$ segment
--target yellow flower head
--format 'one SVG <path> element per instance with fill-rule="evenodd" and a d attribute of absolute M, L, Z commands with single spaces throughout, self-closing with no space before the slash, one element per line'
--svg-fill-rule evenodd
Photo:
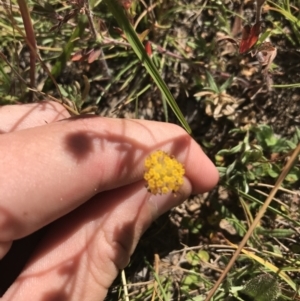
<path fill-rule="evenodd" d="M 163 151 L 160 150 L 153 153 L 145 159 L 145 169 L 144 178 L 147 182 L 147 187 L 148 191 L 155 195 L 158 194 L 165 194 L 172 190 L 173 193 L 177 192 L 183 183 L 183 176 L 185 172 L 183 165 Z"/>

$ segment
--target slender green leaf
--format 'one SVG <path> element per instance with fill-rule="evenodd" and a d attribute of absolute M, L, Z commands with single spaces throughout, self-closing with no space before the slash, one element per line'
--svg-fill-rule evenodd
<path fill-rule="evenodd" d="M 192 133 L 190 127 L 185 119 L 174 98 L 158 71 L 153 62 L 146 52 L 143 45 L 140 40 L 138 36 L 130 23 L 123 9 L 116 0 L 104 0 L 104 1 L 122 29 L 132 48 L 151 76 L 164 96 L 174 113 L 188 133 Z"/>
<path fill-rule="evenodd" d="M 206 71 L 206 76 L 209 86 L 208 88 L 212 91 L 216 93 L 220 93 L 220 90 L 215 82 L 215 81 L 210 72 Z"/>

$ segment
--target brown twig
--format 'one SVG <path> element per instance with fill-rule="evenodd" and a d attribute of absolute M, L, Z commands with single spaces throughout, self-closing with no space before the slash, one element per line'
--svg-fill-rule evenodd
<path fill-rule="evenodd" d="M 94 38 L 97 42 L 100 42 L 101 38 L 100 40 L 99 35 L 96 29 L 94 24 L 91 10 L 89 2 L 89 0 L 85 0 L 85 10 L 88 20 L 92 34 Z M 100 60 L 103 67 L 104 72 L 106 73 L 105 76 L 109 78 L 112 76 L 106 61 L 104 53 L 102 48 L 100 48 L 100 56 L 101 60 Z"/>
<path fill-rule="evenodd" d="M 31 88 L 35 88 L 35 71 L 36 67 L 37 51 L 36 40 L 34 31 L 33 26 L 31 21 L 31 17 L 28 9 L 27 2 L 24 0 L 17 0 L 18 3 L 23 21 L 25 31 L 26 35 L 26 42 L 29 47 L 30 57 L 30 84 Z"/>
<path fill-rule="evenodd" d="M 255 23 L 260 22 L 262 18 L 261 17 L 262 11 L 262 7 L 264 3 L 267 0 L 256 0 L 256 18 Z"/>

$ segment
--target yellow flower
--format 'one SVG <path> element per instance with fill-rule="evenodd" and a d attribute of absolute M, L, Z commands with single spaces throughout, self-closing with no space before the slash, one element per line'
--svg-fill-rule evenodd
<path fill-rule="evenodd" d="M 145 169 L 144 178 L 147 182 L 147 187 L 148 191 L 155 195 L 158 194 L 165 194 L 172 190 L 173 193 L 177 192 L 183 183 L 183 176 L 185 172 L 183 165 L 163 151 L 160 150 L 153 153 L 145 159 Z"/>

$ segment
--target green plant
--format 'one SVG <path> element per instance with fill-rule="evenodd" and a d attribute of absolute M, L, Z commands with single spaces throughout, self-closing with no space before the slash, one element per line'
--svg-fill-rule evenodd
<path fill-rule="evenodd" d="M 229 149 L 224 149 L 219 151 L 216 156 L 216 160 L 219 165 L 219 170 L 221 175 L 227 182 L 227 183 L 247 192 L 249 191 L 249 182 L 259 182 L 263 179 L 274 178 L 278 177 L 279 173 L 282 168 L 282 163 L 278 158 L 289 154 L 290 151 L 294 149 L 299 142 L 299 129 L 297 129 L 292 139 L 281 138 L 275 135 L 270 127 L 266 125 L 259 126 L 251 127 L 245 130 L 236 129 L 231 131 L 231 133 L 240 134 L 244 134 L 243 140 L 233 147 Z M 300 171 L 298 167 L 294 167 L 289 174 L 284 183 L 288 187 L 299 180 L 300 175 Z M 225 163 L 226 159 L 229 159 L 228 164 Z"/>
<path fill-rule="evenodd" d="M 238 100 L 226 93 L 226 89 L 230 87 L 234 79 L 233 75 L 229 78 L 220 86 L 216 83 L 211 73 L 206 70 L 206 76 L 207 86 L 203 87 L 203 91 L 196 93 L 194 96 L 198 98 L 204 97 L 206 105 L 206 114 L 213 117 L 217 119 L 223 116 L 229 116 L 234 114 L 236 108 L 237 108 L 241 101 Z"/>
<path fill-rule="evenodd" d="M 253 298 L 254 300 L 259 301 L 275 301 L 280 294 L 280 288 L 279 284 L 276 279 L 268 274 L 263 274 L 255 277 L 248 281 L 245 285 L 242 291 L 245 294 Z"/>

